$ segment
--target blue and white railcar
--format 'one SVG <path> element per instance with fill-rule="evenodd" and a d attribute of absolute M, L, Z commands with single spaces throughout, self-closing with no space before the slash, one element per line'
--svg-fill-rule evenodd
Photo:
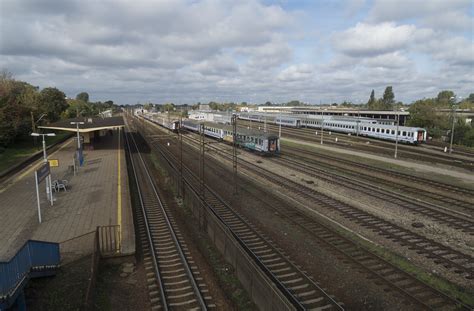
<path fill-rule="evenodd" d="M 286 126 L 296 128 L 300 128 L 301 126 L 301 121 L 299 118 L 283 116 L 279 116 L 277 117 L 272 117 L 271 122 L 272 124 Z"/>
<path fill-rule="evenodd" d="M 391 141 L 396 141 L 414 144 L 422 143 L 426 141 L 426 130 L 422 128 L 399 126 L 397 135 L 397 126 L 385 122 L 381 123 L 376 120 L 365 118 L 346 118 L 336 117 L 314 118 L 306 118 L 302 120 L 302 124 L 307 127 L 320 129 L 323 128 L 330 131 L 354 134 Z"/>

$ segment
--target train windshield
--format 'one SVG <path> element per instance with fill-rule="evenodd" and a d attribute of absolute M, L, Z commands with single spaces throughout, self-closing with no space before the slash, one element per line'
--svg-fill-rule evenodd
<path fill-rule="evenodd" d="M 278 151 L 277 150 L 277 139 L 269 139 L 268 142 L 269 145 L 268 146 L 270 152 Z"/>

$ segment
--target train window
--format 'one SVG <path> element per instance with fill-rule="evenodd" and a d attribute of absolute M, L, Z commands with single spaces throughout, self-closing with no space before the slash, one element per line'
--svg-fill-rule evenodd
<path fill-rule="evenodd" d="M 395 130 L 391 130 L 391 134 L 394 135 L 395 134 Z"/>
<path fill-rule="evenodd" d="M 381 133 L 385 133 L 385 129 L 381 129 Z"/>
<path fill-rule="evenodd" d="M 406 131 L 403 131 L 403 135 L 401 136 L 406 136 Z"/>
<path fill-rule="evenodd" d="M 379 127 L 378 129 L 377 127 L 376 132 L 379 133 L 380 131 Z"/>

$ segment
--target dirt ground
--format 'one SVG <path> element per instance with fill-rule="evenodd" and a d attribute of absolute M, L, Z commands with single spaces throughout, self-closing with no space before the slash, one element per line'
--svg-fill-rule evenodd
<path fill-rule="evenodd" d="M 150 310 L 148 295 L 144 280 L 146 281 L 145 270 L 141 262 L 136 263 L 134 255 L 124 257 L 102 260 L 99 267 L 99 273 L 97 279 L 96 289 L 93 310 Z M 134 267 L 127 270 L 125 266 Z M 128 273 L 124 271 L 133 271 Z"/>
<path fill-rule="evenodd" d="M 30 310 L 47 311 L 78 310 L 82 310 L 85 300 L 85 296 L 87 288 L 91 263 L 91 256 L 86 256 L 61 267 L 56 276 L 44 278 L 39 278 L 30 280 L 25 290 L 27 309 Z"/>

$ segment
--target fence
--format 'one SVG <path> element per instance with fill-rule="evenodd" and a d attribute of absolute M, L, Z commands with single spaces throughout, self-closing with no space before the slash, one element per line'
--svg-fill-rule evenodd
<path fill-rule="evenodd" d="M 93 249 L 92 253 L 89 282 L 87 287 L 84 305 L 84 310 L 90 310 L 92 307 L 95 295 L 94 296 L 100 260 L 103 257 L 121 256 L 120 247 L 120 225 L 109 225 L 107 226 L 98 226 L 94 233 L 94 237 L 92 245 Z"/>

